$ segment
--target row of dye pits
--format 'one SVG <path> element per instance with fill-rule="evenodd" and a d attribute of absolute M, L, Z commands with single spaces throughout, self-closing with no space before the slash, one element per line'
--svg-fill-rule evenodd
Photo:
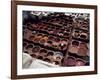
<path fill-rule="evenodd" d="M 60 37 L 52 36 L 52 35 L 47 35 L 42 33 L 39 33 L 35 31 L 31 31 L 27 29 L 27 31 L 25 32 L 25 35 L 24 38 L 32 41 L 36 43 L 40 43 L 40 44 L 43 44 L 45 46 L 53 47 L 53 48 L 59 49 L 59 50 L 66 50 L 68 44 L 68 39 L 67 38 L 59 38 Z M 82 49 L 86 49 L 87 44 L 86 43 L 82 43 L 80 44 L 80 42 L 79 41 L 72 41 L 73 44 L 73 46 L 78 46 L 78 47 L 74 47 L 75 50 L 72 51 L 75 51 L 76 50 L 75 48 L 78 48 L 79 46 L 79 43 L 81 48 L 83 47 L 86 47 Z M 71 48 L 71 49 L 73 49 Z M 71 46 L 72 47 L 72 46 Z M 83 52 L 82 53 L 83 53 Z"/>
<path fill-rule="evenodd" d="M 70 44 L 68 48 L 68 52 L 66 53 L 67 55 L 67 57 L 65 56 L 63 52 L 57 51 L 48 50 L 48 49 L 40 47 L 39 45 L 34 45 L 33 43 L 25 42 L 24 42 L 23 46 L 24 44 L 24 50 L 23 48 L 24 52 L 28 53 L 33 57 L 41 60 L 46 61 L 53 64 L 61 66 L 80 66 L 89 65 L 89 59 L 85 59 L 88 58 L 89 58 L 88 49 L 87 44 L 80 41 L 73 40 L 69 42 L 71 43 Z M 74 55 L 74 54 L 78 55 L 78 57 Z"/>
<path fill-rule="evenodd" d="M 42 23 L 38 24 L 28 24 L 28 29 L 33 30 L 34 29 L 35 30 L 39 30 L 40 32 L 40 30 L 44 32 L 48 33 L 52 35 L 55 35 L 66 38 L 70 37 L 71 30 L 72 26 L 72 24 L 68 24 L 68 25 L 63 27 L 61 26 L 57 27 L 57 26 L 52 24 L 46 23 Z M 87 30 L 74 29 L 73 32 L 73 37 L 75 38 L 79 38 L 84 40 L 88 40 L 89 36 L 88 37 L 89 33 L 88 34 Z M 49 24 L 49 26 L 47 25 Z"/>

